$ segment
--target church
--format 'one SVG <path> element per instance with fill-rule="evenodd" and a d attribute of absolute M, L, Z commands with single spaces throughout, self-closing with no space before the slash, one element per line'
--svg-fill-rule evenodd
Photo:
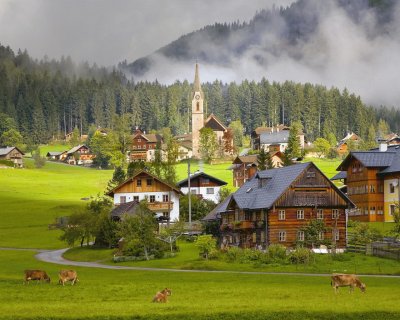
<path fill-rule="evenodd" d="M 219 146 L 223 148 L 224 144 L 224 140 L 225 136 L 229 129 L 213 114 L 210 114 L 205 120 L 204 105 L 204 99 L 205 97 L 201 87 L 199 75 L 199 67 L 196 62 L 195 70 L 195 74 L 193 90 L 192 95 L 192 131 L 191 135 L 192 141 L 192 154 L 194 158 L 200 158 L 201 156 L 199 151 L 200 131 L 203 127 L 210 128 L 213 130 L 216 135 Z M 225 150 L 224 155 L 232 154 L 232 152 L 226 152 Z M 230 138 L 231 142 L 229 144 L 233 146 L 232 138 Z"/>

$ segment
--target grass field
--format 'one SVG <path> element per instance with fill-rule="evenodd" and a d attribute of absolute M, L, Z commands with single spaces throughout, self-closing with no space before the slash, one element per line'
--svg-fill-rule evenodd
<path fill-rule="evenodd" d="M 59 267 L 34 260 L 32 252 L 0 251 L 0 300 L 0 319 L 194 319 L 357 319 L 400 319 L 400 306 L 397 302 L 400 291 L 400 278 L 380 278 L 360 277 L 367 285 L 367 291 L 364 295 L 358 290 L 350 295 L 346 288 L 341 288 L 336 296 L 331 289 L 329 276 L 302 276 L 212 273 L 196 273 L 158 272 L 126 270 L 108 270 L 88 268 L 76 268 L 81 281 L 75 286 L 61 286 L 56 284 L 56 277 Z M 22 285 L 23 271 L 26 267 L 46 269 L 52 279 L 52 284 Z M 155 292 L 165 287 L 171 288 L 173 293 L 167 304 L 154 304 L 150 302 Z"/>

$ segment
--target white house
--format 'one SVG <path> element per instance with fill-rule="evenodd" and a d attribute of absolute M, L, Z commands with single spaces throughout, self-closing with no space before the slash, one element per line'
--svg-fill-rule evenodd
<path fill-rule="evenodd" d="M 167 220 L 169 219 L 170 221 L 179 220 L 179 197 L 183 193 L 177 188 L 170 185 L 144 170 L 142 170 L 106 194 L 113 198 L 116 206 L 130 202 L 138 202 L 147 199 L 149 209 L 156 213 L 157 217 L 163 217 Z"/>
<path fill-rule="evenodd" d="M 200 196 L 204 199 L 210 200 L 216 203 L 219 201 L 218 197 L 221 187 L 227 185 L 227 183 L 217 178 L 211 176 L 203 172 L 197 172 L 190 175 L 190 186 L 191 194 L 195 194 Z M 176 184 L 180 187 L 183 194 L 187 194 L 189 190 L 188 179 L 184 179 Z"/>

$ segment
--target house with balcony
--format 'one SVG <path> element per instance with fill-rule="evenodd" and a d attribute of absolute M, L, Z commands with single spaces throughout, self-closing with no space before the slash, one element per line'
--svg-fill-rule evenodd
<path fill-rule="evenodd" d="M 147 200 L 148 208 L 155 213 L 158 217 L 162 217 L 166 220 L 172 221 L 179 220 L 179 197 L 183 194 L 180 190 L 174 186 L 168 184 L 157 177 L 144 170 L 138 172 L 132 177 L 126 180 L 114 189 L 107 193 L 107 195 L 113 198 L 114 205 L 117 206 L 127 203 L 134 202 L 139 202 L 143 200 Z"/>
<path fill-rule="evenodd" d="M 2 147 L 4 148 L 0 148 L 0 160 L 2 160 L 11 161 L 14 165 L 14 167 L 22 168 L 23 166 L 23 158 L 24 154 L 19 148 L 15 147 Z"/>
<path fill-rule="evenodd" d="M 347 195 L 356 206 L 356 210 L 354 210 L 349 214 L 349 218 L 354 220 L 368 222 L 393 222 L 393 214 L 396 209 L 396 205 L 400 203 L 400 194 L 399 190 L 400 178 L 400 146 L 395 145 L 391 146 L 383 143 L 378 148 L 367 151 L 357 151 L 351 152 L 343 161 L 337 169 L 340 173 L 331 179 L 343 179 L 347 187 Z"/>
<path fill-rule="evenodd" d="M 230 167 L 232 171 L 233 175 L 233 187 L 240 187 L 246 182 L 254 176 L 257 171 L 257 155 L 246 155 L 244 156 L 237 156 L 232 163 Z"/>
<path fill-rule="evenodd" d="M 136 131 L 132 138 L 132 143 L 130 153 L 130 161 L 142 161 L 149 162 L 154 161 L 155 157 L 156 147 L 159 143 L 161 153 L 163 158 L 165 152 L 162 147 L 163 141 L 162 136 L 158 134 L 146 134 L 140 130 L 136 130 Z"/>
<path fill-rule="evenodd" d="M 362 141 L 360 137 L 356 134 L 353 132 L 349 133 L 348 133 L 338 144 L 336 148 L 337 151 L 339 156 L 342 157 L 342 156 L 347 154 L 350 150 L 349 150 L 348 146 L 350 143 L 356 146 Z"/>
<path fill-rule="evenodd" d="M 219 190 L 228 183 L 203 172 L 197 172 L 190 175 L 190 182 L 188 178 L 184 179 L 178 182 L 177 185 L 181 190 L 183 194 L 188 194 L 189 190 L 189 181 L 190 183 L 190 188 L 191 194 L 196 195 L 204 199 L 210 200 L 216 203 L 219 201 Z"/>
<path fill-rule="evenodd" d="M 214 209 L 204 220 L 208 221 L 217 220 L 220 224 L 220 243 L 248 248 L 259 247 L 266 247 L 272 244 L 280 244 L 292 248 L 304 241 L 306 236 L 303 228 L 314 218 L 323 221 L 326 229 L 318 235 L 319 240 L 325 240 L 335 244 L 337 248 L 345 248 L 346 243 L 347 215 L 347 209 L 354 207 L 353 203 L 311 162 L 257 172 L 253 178 L 248 181 L 239 189 Z"/>
<path fill-rule="evenodd" d="M 60 160 L 72 165 L 91 165 L 93 162 L 94 157 L 95 159 L 95 155 L 91 153 L 90 148 L 85 145 L 78 145 L 65 152 L 60 154 Z"/>

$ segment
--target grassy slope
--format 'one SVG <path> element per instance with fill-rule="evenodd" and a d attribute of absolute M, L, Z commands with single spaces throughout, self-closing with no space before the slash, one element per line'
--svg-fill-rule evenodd
<path fill-rule="evenodd" d="M 48 230 L 48 224 L 52 223 L 56 217 L 70 215 L 73 211 L 87 203 L 79 199 L 86 197 L 95 196 L 103 190 L 112 173 L 111 171 L 101 171 L 55 163 L 47 162 L 45 167 L 41 169 L 6 169 L 0 170 L 0 202 L 1 206 L 0 215 L 0 246 L 8 246 L 34 248 L 56 248 L 66 246 L 58 240 L 60 232 L 56 230 Z M 29 163 L 30 159 L 25 161 Z"/>

